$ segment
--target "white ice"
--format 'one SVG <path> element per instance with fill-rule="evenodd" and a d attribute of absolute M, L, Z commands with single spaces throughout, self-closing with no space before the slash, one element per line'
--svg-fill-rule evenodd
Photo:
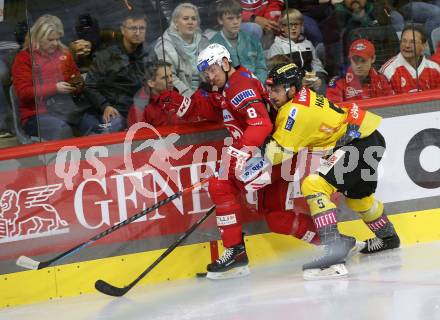
<path fill-rule="evenodd" d="M 122 298 L 113 298 L 97 293 L 74 298 L 59 299 L 48 302 L 0 310 L 0 320 L 50 320 L 54 319 L 79 320 L 85 319 L 120 320 L 133 320 L 137 319 L 166 320 L 176 319 L 181 320 L 207 319 L 222 320 L 302 319 L 313 320 L 335 319 L 402 320 L 440 320 L 440 242 L 435 242 L 402 247 L 404 248 L 369 256 L 356 256 L 347 264 L 350 274 L 347 278 L 338 280 L 306 281 L 302 279 L 301 264 L 314 252 L 299 253 L 286 257 L 282 261 L 252 268 L 251 275 L 245 278 L 219 281 L 196 279 L 135 287 Z"/>

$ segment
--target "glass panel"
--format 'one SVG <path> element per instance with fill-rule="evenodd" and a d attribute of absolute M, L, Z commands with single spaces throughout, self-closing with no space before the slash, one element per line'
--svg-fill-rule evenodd
<path fill-rule="evenodd" d="M 220 25 L 217 19 L 216 2 L 206 0 L 194 1 L 199 19 L 190 6 L 179 7 L 173 23 L 173 12 L 181 1 L 113 0 L 86 1 L 82 0 L 61 1 L 38 0 L 32 2 L 22 1 L 5 1 L 4 21 L 0 23 L 0 73 L 2 84 L 0 92 L 0 148 L 19 142 L 24 143 L 52 140 L 123 131 L 136 122 L 145 121 L 158 125 L 182 123 L 173 112 L 164 112 L 157 102 L 169 101 L 175 105 L 180 105 L 183 99 L 177 92 L 189 98 L 200 85 L 200 76 L 195 66 L 198 53 L 209 42 L 222 42 L 231 52 L 233 63 L 247 67 L 263 82 L 274 64 L 290 59 L 306 71 L 305 85 L 335 101 L 354 100 L 431 89 L 440 87 L 439 66 L 426 59 L 432 54 L 432 60 L 440 61 L 440 56 L 434 54 L 440 34 L 440 9 L 438 0 L 423 2 L 370 1 L 334 0 L 317 4 L 294 1 L 272 1 L 265 7 L 253 8 L 260 3 L 242 4 L 240 40 L 230 37 L 233 27 L 227 25 L 226 15 L 220 16 Z M 21 59 L 17 66 L 14 82 L 19 87 L 11 99 L 10 94 L 12 64 L 17 58 Z M 34 34 L 21 50 L 28 26 L 35 26 Z M 167 67 L 152 62 L 163 57 L 173 65 Z M 408 72 L 396 73 L 396 62 L 407 67 Z M 16 133 L 16 138 L 1 138 L 8 135 L 6 131 Z M 185 121 L 198 121 L 203 118 L 196 116 Z M 146 15 L 146 23 L 139 17 L 137 13 Z M 194 25 L 185 25 L 194 17 Z M 128 53 L 129 46 L 138 49 Z M 395 57 L 393 66 L 388 62 Z M 378 72 L 371 72 L 370 65 Z M 130 14 L 136 14 L 127 20 Z"/>

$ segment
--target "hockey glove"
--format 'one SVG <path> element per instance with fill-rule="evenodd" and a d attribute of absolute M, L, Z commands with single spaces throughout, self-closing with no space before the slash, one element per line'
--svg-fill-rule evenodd
<path fill-rule="evenodd" d="M 271 183 L 271 164 L 268 160 L 263 157 L 254 157 L 247 161 L 244 169 L 242 173 L 238 179 L 243 182 L 246 190 L 251 191 L 256 191 L 262 188 Z"/>
<path fill-rule="evenodd" d="M 177 117 L 182 117 L 188 110 L 191 104 L 191 99 L 187 97 L 183 96 L 175 90 L 165 90 L 160 94 L 159 99 L 159 104 L 164 111 L 176 113 Z"/>

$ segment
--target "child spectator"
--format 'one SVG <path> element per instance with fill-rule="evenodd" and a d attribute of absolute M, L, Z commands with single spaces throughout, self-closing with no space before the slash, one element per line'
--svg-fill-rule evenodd
<path fill-rule="evenodd" d="M 333 102 L 340 102 L 349 100 L 366 99 L 374 97 L 391 95 L 393 92 L 390 85 L 385 77 L 374 69 L 373 64 L 375 60 L 375 47 L 371 42 L 365 39 L 359 39 L 352 43 L 349 50 L 349 57 L 351 64 L 347 71 L 343 77 L 334 77 L 330 82 L 326 92 L 326 97 Z"/>
<path fill-rule="evenodd" d="M 269 58 L 279 54 L 284 54 L 289 55 L 294 63 L 301 69 L 305 70 L 309 74 L 305 77 L 309 80 L 304 82 L 304 85 L 320 93 L 324 93 L 325 89 L 325 78 L 327 74 L 323 67 L 322 63 L 317 57 L 315 48 L 311 42 L 305 38 L 303 34 L 304 18 L 300 11 L 296 9 L 290 9 L 284 13 L 279 22 L 282 33 L 276 37 L 274 42 L 270 48 L 267 54 Z"/>
<path fill-rule="evenodd" d="M 400 53 L 388 61 L 382 66 L 381 71 L 389 81 L 393 89 L 396 94 L 403 93 L 420 91 L 438 88 L 440 87 L 440 68 L 439 64 L 424 57 L 423 53 L 427 47 L 427 39 L 423 27 L 419 25 L 407 25 L 403 30 L 400 45 Z"/>
<path fill-rule="evenodd" d="M 242 31 L 240 31 L 240 27 L 242 19 L 242 8 L 237 0 L 224 0 L 219 2 L 218 2 L 216 10 L 218 23 L 222 26 L 222 30 L 216 33 L 210 41 L 210 43 L 218 43 L 223 45 L 231 53 L 232 63 L 235 66 L 241 65 L 249 70 L 264 84 L 267 76 L 267 70 L 262 47 L 260 43 L 257 39 Z"/>

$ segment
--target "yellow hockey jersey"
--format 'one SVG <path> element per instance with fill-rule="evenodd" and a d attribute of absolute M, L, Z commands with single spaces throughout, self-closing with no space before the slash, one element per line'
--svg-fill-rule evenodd
<path fill-rule="evenodd" d="M 279 109 L 275 124 L 275 131 L 272 136 L 273 140 L 266 146 L 266 155 L 273 164 L 277 164 L 285 160 L 286 153 L 292 154 L 298 152 L 303 148 L 325 150 L 344 145 L 357 138 L 363 138 L 369 136 L 379 125 L 381 121 L 381 117 L 367 111 L 360 109 L 355 103 L 347 108 L 343 108 L 336 105 L 323 96 L 317 94 L 307 88 L 303 87 L 292 100 L 288 102 Z"/>

